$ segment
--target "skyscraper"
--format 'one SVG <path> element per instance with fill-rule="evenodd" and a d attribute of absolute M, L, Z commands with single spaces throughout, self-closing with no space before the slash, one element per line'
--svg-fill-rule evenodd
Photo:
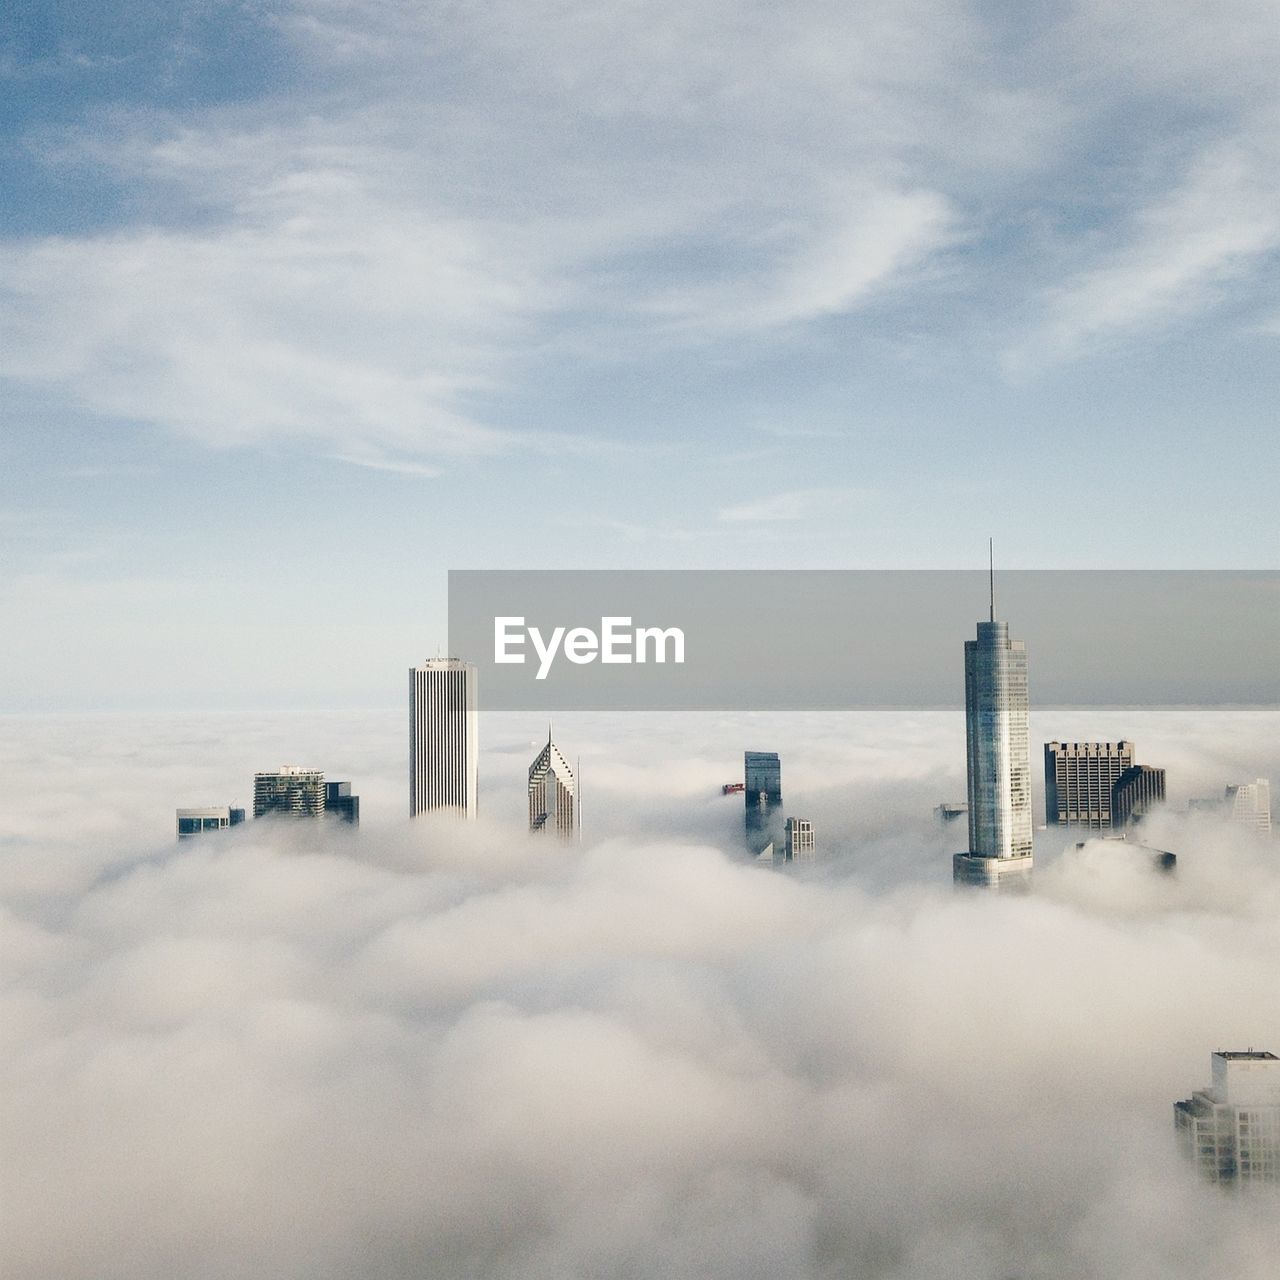
<path fill-rule="evenodd" d="M 1165 769 L 1142 765 L 1134 765 L 1125 771 L 1115 783 L 1112 798 L 1112 825 L 1116 828 L 1123 828 L 1166 800 L 1166 773 Z"/>
<path fill-rule="evenodd" d="M 1210 1182 L 1237 1185 L 1245 1182 L 1280 1182 L 1280 1058 L 1271 1052 L 1251 1050 L 1221 1051 L 1212 1054 L 1212 1084 L 1187 1099 L 1174 1104 L 1175 1127 L 1183 1153 L 1195 1162 L 1201 1174 Z"/>
<path fill-rule="evenodd" d="M 1230 820 L 1265 834 L 1271 832 L 1271 818 L 1269 780 L 1258 777 L 1253 783 L 1245 783 L 1228 786 L 1225 793 L 1225 807 Z"/>
<path fill-rule="evenodd" d="M 780 842 L 781 833 L 778 829 L 782 799 L 780 773 L 780 758 L 776 752 L 745 751 L 744 756 L 744 772 L 745 832 L 748 845 L 752 852 L 759 852 L 769 841 Z"/>
<path fill-rule="evenodd" d="M 1113 824 L 1112 800 L 1114 787 L 1123 773 L 1134 765 L 1133 742 L 1122 740 L 1117 742 L 1048 742 L 1044 748 L 1046 822 L 1050 825 L 1070 825 L 1096 829 L 1109 829 Z"/>
<path fill-rule="evenodd" d="M 805 818 L 787 817 L 785 824 L 785 859 L 786 863 L 810 864 L 816 861 L 816 844 L 813 822 Z"/>
<path fill-rule="evenodd" d="M 275 771 L 256 773 L 254 785 L 254 819 L 272 814 L 300 817 L 320 816 L 325 810 L 324 775 L 322 771 L 296 766 L 286 765 Z"/>
<path fill-rule="evenodd" d="M 553 831 L 565 839 L 572 838 L 578 829 L 577 784 L 574 774 L 553 738 L 550 724 L 547 742 L 533 761 L 528 772 L 529 827 L 531 831 Z"/>
<path fill-rule="evenodd" d="M 977 623 L 976 639 L 965 642 L 965 673 L 969 851 L 952 859 L 956 882 L 995 884 L 1007 873 L 1029 871 L 1032 865 L 1032 824 L 1029 756 L 1027 663 L 1025 643 L 1009 639 L 1007 623 L 995 621 L 994 576 L 992 572 L 990 621 Z"/>
<path fill-rule="evenodd" d="M 478 752 L 477 670 L 473 665 L 454 659 L 436 658 L 410 669 L 410 817 L 430 812 L 449 811 L 473 820 L 477 812 Z"/>

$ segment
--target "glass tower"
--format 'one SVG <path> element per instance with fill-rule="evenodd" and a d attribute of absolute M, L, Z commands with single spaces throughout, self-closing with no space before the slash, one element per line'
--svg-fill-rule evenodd
<path fill-rule="evenodd" d="M 752 852 L 757 852 L 771 841 L 778 842 L 781 838 L 780 810 L 782 803 L 780 758 L 776 752 L 745 751 L 744 758 L 745 835 Z"/>
<path fill-rule="evenodd" d="M 954 870 L 956 880 L 990 882 L 1005 872 L 1030 870 L 1032 859 L 1032 817 L 1029 748 L 1027 661 L 1025 643 L 1009 639 L 1008 624 L 995 619 L 993 590 L 990 621 L 977 623 L 976 639 L 965 642 L 965 671 L 969 852 L 955 857 Z"/>

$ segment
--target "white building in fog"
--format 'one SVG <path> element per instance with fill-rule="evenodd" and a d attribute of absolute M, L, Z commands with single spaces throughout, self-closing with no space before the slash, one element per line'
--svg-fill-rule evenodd
<path fill-rule="evenodd" d="M 785 862 L 790 863 L 809 864 L 816 861 L 816 844 L 813 823 L 808 818 L 788 817 L 785 823 Z"/>
<path fill-rule="evenodd" d="M 411 818 L 430 812 L 451 812 L 472 820 L 477 814 L 478 771 L 478 746 L 477 667 L 455 659 L 436 658 L 410 669 L 410 760 L 409 797 Z"/>
<path fill-rule="evenodd" d="M 1260 777 L 1253 782 L 1227 786 L 1225 796 L 1225 809 L 1230 820 L 1265 834 L 1271 832 L 1271 815 L 1269 781 Z"/>
<path fill-rule="evenodd" d="M 1269 1052 L 1250 1049 L 1243 1051 L 1218 1051 L 1212 1055 L 1212 1084 L 1174 1105 L 1175 1127 L 1183 1153 L 1195 1162 L 1202 1176 L 1213 1183 L 1226 1184 L 1280 1181 L 1280 1058 Z"/>
<path fill-rule="evenodd" d="M 567 839 L 576 835 L 579 823 L 577 785 L 574 774 L 563 754 L 553 740 L 552 730 L 549 724 L 547 741 L 528 770 L 528 795 L 529 825 L 531 831 L 551 831 Z"/>

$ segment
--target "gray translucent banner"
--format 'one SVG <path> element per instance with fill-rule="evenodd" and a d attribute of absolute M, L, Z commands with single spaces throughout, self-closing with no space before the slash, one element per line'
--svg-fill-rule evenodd
<path fill-rule="evenodd" d="M 481 706 L 501 710 L 790 710 L 963 704 L 963 644 L 989 612 L 987 573 L 950 571 L 450 571 L 449 576 L 449 653 L 478 666 Z M 1027 642 L 1032 704 L 1280 704 L 1280 571 L 1007 571 L 996 577 L 996 617 L 1009 623 L 1011 637 Z"/>

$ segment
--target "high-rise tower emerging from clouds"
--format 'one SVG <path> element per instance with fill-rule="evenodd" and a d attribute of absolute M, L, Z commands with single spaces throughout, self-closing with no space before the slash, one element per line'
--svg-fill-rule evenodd
<path fill-rule="evenodd" d="M 1125 740 L 1114 742 L 1061 742 L 1054 740 L 1044 746 L 1046 822 L 1050 825 L 1070 825 L 1096 829 L 1107 829 L 1116 825 L 1113 812 L 1113 792 L 1118 781 L 1135 763 L 1133 742 Z"/>
<path fill-rule="evenodd" d="M 477 671 L 473 665 L 454 659 L 436 658 L 410 669 L 410 817 L 444 810 L 473 820 L 477 812 L 478 748 Z"/>
<path fill-rule="evenodd" d="M 529 826 L 531 831 L 552 831 L 564 838 L 573 838 L 578 826 L 577 781 L 567 761 L 555 743 L 549 725 L 547 742 L 528 769 Z"/>
<path fill-rule="evenodd" d="M 1007 623 L 995 621 L 993 575 L 989 621 L 977 623 L 976 639 L 965 642 L 965 673 L 969 851 L 955 855 L 953 869 L 957 882 L 996 883 L 1005 873 L 1030 871 L 1032 863 L 1032 823 L 1028 723 L 1027 655 L 1024 642 L 1009 639 Z"/>
<path fill-rule="evenodd" d="M 782 802 L 780 756 L 774 752 L 745 751 L 744 758 L 745 833 L 748 845 L 753 853 L 757 853 L 770 841 L 778 842 L 781 838 L 780 810 Z"/>

